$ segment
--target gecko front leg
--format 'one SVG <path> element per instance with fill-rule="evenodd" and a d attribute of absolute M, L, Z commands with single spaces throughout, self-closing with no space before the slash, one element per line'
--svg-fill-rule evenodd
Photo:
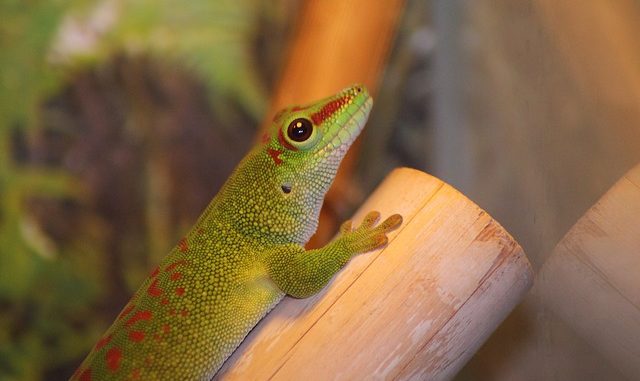
<path fill-rule="evenodd" d="M 402 217 L 398 214 L 394 214 L 376 226 L 380 216 L 379 212 L 369 212 L 358 228 L 352 229 L 350 220 L 342 224 L 338 237 L 322 248 L 311 250 L 306 250 L 301 246 L 296 244 L 280 245 L 268 249 L 264 258 L 270 277 L 283 292 L 297 298 L 306 298 L 320 291 L 339 270 L 355 255 L 373 250 L 386 245 L 388 241 L 387 234 L 401 225 Z"/>

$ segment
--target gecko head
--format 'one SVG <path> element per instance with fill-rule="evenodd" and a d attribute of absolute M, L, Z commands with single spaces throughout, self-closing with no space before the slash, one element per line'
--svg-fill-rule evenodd
<path fill-rule="evenodd" d="M 309 184 L 321 192 L 323 197 L 334 177 L 340 163 L 351 145 L 364 127 L 372 106 L 372 100 L 364 86 L 354 85 L 330 97 L 302 106 L 292 106 L 284 109 L 277 113 L 270 128 L 264 138 L 264 154 L 268 156 L 274 169 L 273 173 L 281 180 L 281 190 L 286 194 L 292 193 L 301 185 Z"/>
<path fill-rule="evenodd" d="M 272 182 L 271 199 L 277 199 L 279 203 L 290 205 L 295 204 L 290 210 L 296 210 L 300 215 L 295 218 L 300 223 L 316 220 L 325 195 L 335 176 L 341 161 L 349 148 L 363 129 L 369 115 L 373 102 L 364 86 L 354 85 L 343 90 L 335 95 L 306 105 L 287 107 L 276 114 L 269 128 L 262 138 L 262 143 L 256 152 Z M 308 228 L 315 231 L 315 222 L 309 222 Z"/>

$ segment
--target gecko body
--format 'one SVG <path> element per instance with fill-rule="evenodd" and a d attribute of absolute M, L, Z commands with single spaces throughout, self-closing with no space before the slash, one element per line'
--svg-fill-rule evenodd
<path fill-rule="evenodd" d="M 378 225 L 379 213 L 369 213 L 358 228 L 352 229 L 350 221 L 343 224 L 337 238 L 319 250 L 305 250 L 303 246 L 315 231 L 322 202 L 343 157 L 365 124 L 373 102 L 364 87 L 355 85 L 333 96 L 308 105 L 288 107 L 277 114 L 261 141 L 246 155 L 191 229 L 150 274 L 110 327 L 93 348 L 71 379 L 75 381 L 106 380 L 209 380 L 262 317 L 287 294 L 297 297 L 306 297 L 318 292 L 353 256 L 386 245 L 386 233 L 400 225 L 402 218 L 395 214 Z"/>

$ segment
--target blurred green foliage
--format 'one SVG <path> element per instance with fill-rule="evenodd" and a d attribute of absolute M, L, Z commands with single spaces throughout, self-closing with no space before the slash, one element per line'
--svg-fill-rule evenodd
<path fill-rule="evenodd" d="M 253 59 L 252 51 L 257 25 L 256 20 L 261 11 L 266 8 L 265 3 L 257 0 L 180 1 L 176 0 L 105 0 L 96 3 L 91 7 L 79 7 L 69 12 L 69 21 L 81 30 L 91 30 L 93 35 L 84 40 L 91 47 L 55 46 L 62 51 L 55 52 L 75 62 L 90 61 L 103 61 L 114 54 L 123 51 L 131 54 L 152 53 L 161 56 L 163 61 L 174 60 L 198 73 L 211 90 L 223 95 L 237 98 L 250 113 L 257 118 L 262 116 L 265 109 L 266 94 L 265 87 L 257 76 L 259 63 Z"/>
<path fill-rule="evenodd" d="M 65 211 L 69 206 L 86 205 L 94 195 L 82 177 L 70 172 L 65 166 L 29 159 L 30 146 L 42 136 L 42 120 L 60 114 L 43 108 L 45 102 L 74 82 L 81 71 L 102 70 L 118 55 L 135 56 L 144 55 L 185 68 L 201 80 L 213 101 L 210 106 L 224 118 L 225 113 L 239 112 L 216 99 L 229 98 L 255 123 L 265 109 L 267 83 L 263 65 L 254 58 L 261 21 L 257 19 L 267 14 L 278 25 L 273 36 L 284 30 L 280 25 L 290 18 L 281 16 L 288 2 L 276 5 L 254 0 L 193 0 L 188 2 L 175 0 L 74 0 L 3 0 L 0 4 L 0 148 L 0 380 L 66 379 L 75 365 L 110 321 L 111 315 L 104 316 L 104 299 L 111 291 L 109 287 L 110 234 L 103 232 L 101 217 L 84 215 L 81 223 L 58 219 L 69 229 L 79 231 L 55 239 L 32 213 L 33 200 L 54 200 Z M 123 259 L 125 285 L 130 288 L 144 275 L 149 263 L 130 259 L 127 254 L 150 248 L 138 242 L 147 238 L 128 235 L 118 248 L 124 250 Z M 142 226 L 136 234 L 152 234 L 154 227 Z M 163 163 L 161 152 L 145 163 Z M 162 80 L 163 75 L 171 76 L 171 71 L 160 71 L 152 79 Z M 139 118 L 126 117 L 124 128 L 132 122 L 140 124 Z M 162 176 L 151 177 L 151 181 L 162 181 Z M 238 117 L 231 115 L 227 119 L 239 121 Z M 158 199 L 153 194 L 141 198 Z M 152 202 L 145 205 L 153 210 Z"/>
<path fill-rule="evenodd" d="M 47 48 L 67 7 L 81 2 L 47 1 L 24 2 L 20 1 L 3 1 L 0 6 L 3 21 L 0 25 L 0 77 L 1 81 L 0 92 L 0 379 L 15 380 L 38 379 L 44 369 L 73 354 L 73 342 L 82 340 L 71 333 L 72 329 L 64 320 L 65 312 L 79 311 L 94 291 L 83 274 L 76 275 L 68 263 L 55 260 L 46 239 L 24 211 L 25 199 L 31 195 L 55 197 L 73 195 L 73 180 L 66 174 L 41 168 L 25 167 L 16 161 L 16 148 L 12 143 L 17 132 L 34 125 L 38 115 L 37 106 L 39 100 L 54 89 L 60 77 L 46 62 Z M 61 337 L 69 336 L 70 340 L 62 344 Z M 56 351 L 51 351 L 52 346 L 59 342 Z"/>

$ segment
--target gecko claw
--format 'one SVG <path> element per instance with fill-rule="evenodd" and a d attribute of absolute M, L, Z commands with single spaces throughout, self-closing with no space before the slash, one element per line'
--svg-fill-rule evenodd
<path fill-rule="evenodd" d="M 400 226 L 403 220 L 399 214 L 395 214 L 387 218 L 380 224 L 376 225 L 380 218 L 380 213 L 376 211 L 372 211 L 367 214 L 358 228 L 351 231 L 351 222 L 350 220 L 342 224 L 340 231 L 350 243 L 350 244 L 355 253 L 361 253 L 373 250 L 385 246 L 388 242 L 387 233 L 394 230 Z"/>

